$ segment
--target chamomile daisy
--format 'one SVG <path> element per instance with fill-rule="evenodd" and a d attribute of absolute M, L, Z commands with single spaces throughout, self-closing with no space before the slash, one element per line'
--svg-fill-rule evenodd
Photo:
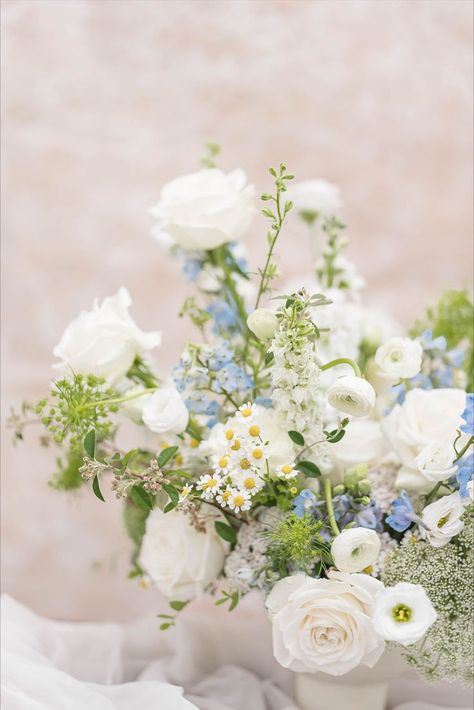
<path fill-rule="evenodd" d="M 298 472 L 292 464 L 288 464 L 277 467 L 276 471 L 277 477 L 287 480 L 294 478 L 298 475 Z"/>
<path fill-rule="evenodd" d="M 223 484 L 222 478 L 216 474 L 211 475 L 207 474 L 201 476 L 198 482 L 197 488 L 202 491 L 202 497 L 207 500 L 212 499 L 220 490 Z"/>
<path fill-rule="evenodd" d="M 184 485 L 180 492 L 179 497 L 179 502 L 185 501 L 184 500 L 188 497 L 191 492 L 193 487 L 190 485 Z"/>
<path fill-rule="evenodd" d="M 220 492 L 216 497 L 217 502 L 218 502 L 221 507 L 226 507 L 230 498 L 232 494 L 232 493 L 231 489 L 227 488 L 225 490 Z"/>
<path fill-rule="evenodd" d="M 236 486 L 241 490 L 248 492 L 251 496 L 255 495 L 258 491 L 262 489 L 264 485 L 263 479 L 257 474 L 253 471 L 248 471 L 233 477 L 233 480 Z"/>
<path fill-rule="evenodd" d="M 230 489 L 230 495 L 227 503 L 228 507 L 236 513 L 243 512 L 249 510 L 251 506 L 250 495 L 247 491 L 242 490 L 238 489 Z"/>
<path fill-rule="evenodd" d="M 237 414 L 237 418 L 241 421 L 249 421 L 255 416 L 256 410 L 255 406 L 252 402 L 247 402 L 239 407 Z"/>

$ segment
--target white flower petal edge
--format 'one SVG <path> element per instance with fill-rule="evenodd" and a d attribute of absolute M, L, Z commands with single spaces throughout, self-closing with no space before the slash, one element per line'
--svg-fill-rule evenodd
<path fill-rule="evenodd" d="M 415 459 L 418 471 L 430 482 L 435 482 L 444 481 L 449 478 L 455 473 L 457 468 L 453 463 L 455 457 L 455 453 L 453 445 L 453 440 L 445 440 L 447 441 L 434 442 L 425 446 Z"/>
<path fill-rule="evenodd" d="M 327 394 L 329 403 L 336 409 L 350 415 L 358 417 L 366 416 L 373 410 L 376 400 L 376 396 L 375 391 L 371 384 L 362 378 L 351 375 L 346 375 L 338 378 L 328 389 Z"/>
<path fill-rule="evenodd" d="M 396 381 L 406 378 L 412 378 L 420 372 L 422 361 L 423 349 L 420 342 L 407 338 L 395 337 L 386 342 L 377 349 L 375 356 L 375 362 L 381 377 L 390 378 Z"/>
<path fill-rule="evenodd" d="M 464 527 L 464 522 L 460 519 L 465 509 L 460 494 L 456 491 L 455 493 L 441 498 L 425 507 L 423 510 L 421 518 L 424 526 L 420 526 L 420 534 L 427 539 L 433 547 L 442 547 L 449 543 L 452 537 L 460 533 Z"/>
<path fill-rule="evenodd" d="M 417 584 L 405 583 L 399 583 L 393 587 L 386 588 L 378 594 L 376 598 L 373 619 L 376 626 L 385 640 L 398 642 L 403 645 L 409 645 L 415 643 L 422 638 L 437 618 L 437 614 L 423 587 Z"/>
<path fill-rule="evenodd" d="M 268 340 L 272 338 L 278 328 L 279 322 L 274 310 L 267 308 L 258 308 L 248 315 L 247 324 L 250 330 L 261 340 Z"/>
<path fill-rule="evenodd" d="M 343 572 L 351 573 L 360 572 L 370 566 L 374 565 L 377 560 L 380 550 L 381 545 L 379 536 L 375 531 L 366 528 L 358 527 L 344 530 L 332 541 L 331 552 L 337 569 Z"/>
<path fill-rule="evenodd" d="M 360 664 L 373 667 L 384 651 L 384 642 L 374 627 L 371 617 L 376 593 L 384 588 L 382 583 L 366 575 L 351 575 L 340 573 L 330 573 L 329 579 L 316 579 L 300 575 L 294 575 L 280 580 L 274 587 L 267 598 L 266 605 L 272 618 L 273 648 L 275 657 L 281 665 L 296 672 L 322 672 L 335 676 L 343 675 Z"/>
<path fill-rule="evenodd" d="M 157 391 L 146 399 L 142 411 L 142 418 L 144 423 L 149 430 L 153 432 L 163 434 L 167 433 L 178 434 L 182 433 L 186 429 L 189 419 L 189 415 L 188 410 L 178 390 L 172 387 L 162 387 Z"/>

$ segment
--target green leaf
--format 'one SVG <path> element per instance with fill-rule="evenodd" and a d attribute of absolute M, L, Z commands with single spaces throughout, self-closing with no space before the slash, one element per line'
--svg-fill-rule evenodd
<path fill-rule="evenodd" d="M 162 450 L 158 457 L 157 461 L 160 468 L 164 467 L 171 459 L 175 457 L 179 450 L 179 446 L 171 446 L 173 447 L 168 447 Z"/>
<path fill-rule="evenodd" d="M 184 601 L 175 600 L 170 602 L 170 607 L 174 610 L 178 612 L 185 608 L 188 604 L 190 600 Z"/>
<path fill-rule="evenodd" d="M 217 520 L 215 523 L 215 529 L 217 533 L 221 538 L 230 543 L 233 544 L 235 543 L 237 538 L 235 530 L 230 526 Z"/>
<path fill-rule="evenodd" d="M 326 434 L 328 443 L 336 443 L 342 439 L 345 434 L 345 429 L 340 429 L 342 430 L 335 430 Z"/>
<path fill-rule="evenodd" d="M 163 484 L 163 488 L 168 495 L 171 500 L 171 501 L 175 506 L 179 501 L 179 493 L 176 488 L 170 484 Z"/>
<path fill-rule="evenodd" d="M 104 498 L 100 488 L 98 476 L 96 475 L 93 480 L 92 487 L 93 491 L 97 498 L 98 498 L 102 501 L 105 502 L 105 498 Z"/>
<path fill-rule="evenodd" d="M 239 601 L 239 592 L 235 592 L 232 594 L 231 601 L 232 599 L 230 606 L 228 610 L 229 612 L 233 611 L 236 607 Z"/>
<path fill-rule="evenodd" d="M 90 459 L 94 459 L 95 455 L 96 437 L 96 433 L 94 429 L 91 429 L 87 434 L 84 439 L 83 445 L 86 452 Z"/>
<path fill-rule="evenodd" d="M 302 461 L 297 463 L 296 468 L 307 477 L 312 477 L 316 478 L 321 476 L 321 472 L 317 465 L 310 461 Z"/>
<path fill-rule="evenodd" d="M 292 431 L 288 431 L 288 435 L 292 441 L 296 444 L 300 446 L 304 446 L 305 442 L 304 438 L 299 432 L 291 430 Z"/>
<path fill-rule="evenodd" d="M 166 513 L 170 512 L 171 511 L 177 506 L 177 502 L 170 501 L 165 507 L 163 512 Z"/>
<path fill-rule="evenodd" d="M 165 623 L 161 624 L 159 628 L 164 631 L 168 629 L 174 624 L 166 622 L 168 623 Z"/>
<path fill-rule="evenodd" d="M 131 497 L 134 503 L 143 510 L 147 510 L 152 511 L 154 504 L 153 499 L 149 493 L 141 486 L 134 486 L 131 491 Z"/>

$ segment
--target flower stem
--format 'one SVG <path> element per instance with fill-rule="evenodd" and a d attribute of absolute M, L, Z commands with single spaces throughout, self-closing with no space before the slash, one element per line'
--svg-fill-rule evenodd
<path fill-rule="evenodd" d="M 84 405 L 84 408 L 97 407 L 97 406 L 121 404 L 122 403 L 133 400 L 146 394 L 150 394 L 160 388 L 155 386 L 129 396 L 100 400 L 88 403 Z"/>
<path fill-rule="evenodd" d="M 338 365 L 343 364 L 348 364 L 353 368 L 354 372 L 357 377 L 361 377 L 361 371 L 357 363 L 353 360 L 349 358 L 338 358 L 331 361 L 320 367 L 321 371 L 327 370 Z"/>
<path fill-rule="evenodd" d="M 462 448 L 454 462 L 455 463 L 461 459 L 469 448 L 474 442 L 474 436 L 471 436 L 465 446 Z"/>
<path fill-rule="evenodd" d="M 327 509 L 329 522 L 330 522 L 331 528 L 335 535 L 338 536 L 340 533 L 335 517 L 332 497 L 331 486 L 331 482 L 327 477 L 324 482 L 324 490 Z"/>

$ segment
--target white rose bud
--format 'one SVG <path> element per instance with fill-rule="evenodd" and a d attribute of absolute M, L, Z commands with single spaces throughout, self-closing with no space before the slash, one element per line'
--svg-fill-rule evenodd
<path fill-rule="evenodd" d="M 457 467 L 453 465 L 453 461 L 455 454 L 453 446 L 453 441 L 447 441 L 433 442 L 424 447 L 415 459 L 418 471 L 429 481 L 434 482 L 443 481 L 450 478 L 456 471 Z"/>
<path fill-rule="evenodd" d="M 334 562 L 338 570 L 349 573 L 360 572 L 375 564 L 379 555 L 381 543 L 379 537 L 375 531 L 370 529 L 359 527 L 343 530 L 333 541 L 331 547 L 331 551 Z"/>
<path fill-rule="evenodd" d="M 252 185 L 246 185 L 246 174 L 239 169 L 227 174 L 216 168 L 203 170 L 176 178 L 164 186 L 158 204 L 151 210 L 151 214 L 157 218 L 158 222 L 152 234 L 162 242 L 162 233 L 171 236 L 175 243 L 184 249 L 197 250 L 215 249 L 227 242 L 239 239 L 246 230 L 255 211 L 254 200 L 255 191 Z"/>
<path fill-rule="evenodd" d="M 385 640 L 398 642 L 403 645 L 409 645 L 415 643 L 422 638 L 437 618 L 437 614 L 423 587 L 417 584 L 407 583 L 399 583 L 393 587 L 386 588 L 377 595 L 373 618 L 374 624 Z"/>
<path fill-rule="evenodd" d="M 464 511 L 464 506 L 461 497 L 457 491 L 455 493 L 441 498 L 425 507 L 421 517 L 424 527 L 420 526 L 420 532 L 422 536 L 427 538 L 433 547 L 442 547 L 449 543 L 452 537 L 460 533 L 464 527 L 464 522 L 460 519 Z"/>
<path fill-rule="evenodd" d="M 386 378 L 390 378 L 396 381 L 406 378 L 411 378 L 418 374 L 421 368 L 423 350 L 421 344 L 417 341 L 408 338 L 394 337 L 378 348 L 375 355 L 375 360 L 380 376 Z"/>
<path fill-rule="evenodd" d="M 362 378 L 351 375 L 346 375 L 338 378 L 328 389 L 327 394 L 329 403 L 338 410 L 350 415 L 360 417 L 368 415 L 375 406 L 376 396 L 374 389 L 371 384 Z"/>
<path fill-rule="evenodd" d="M 165 433 L 176 434 L 182 433 L 186 428 L 189 420 L 189 416 L 187 408 L 178 391 L 172 387 L 163 387 L 147 398 L 142 411 L 142 418 L 145 425 L 153 432 L 163 434 Z"/>
<path fill-rule="evenodd" d="M 258 308 L 251 313 L 248 317 L 247 322 L 248 327 L 256 336 L 259 340 L 270 340 L 273 336 L 278 327 L 279 323 L 275 311 L 269 308 Z"/>

